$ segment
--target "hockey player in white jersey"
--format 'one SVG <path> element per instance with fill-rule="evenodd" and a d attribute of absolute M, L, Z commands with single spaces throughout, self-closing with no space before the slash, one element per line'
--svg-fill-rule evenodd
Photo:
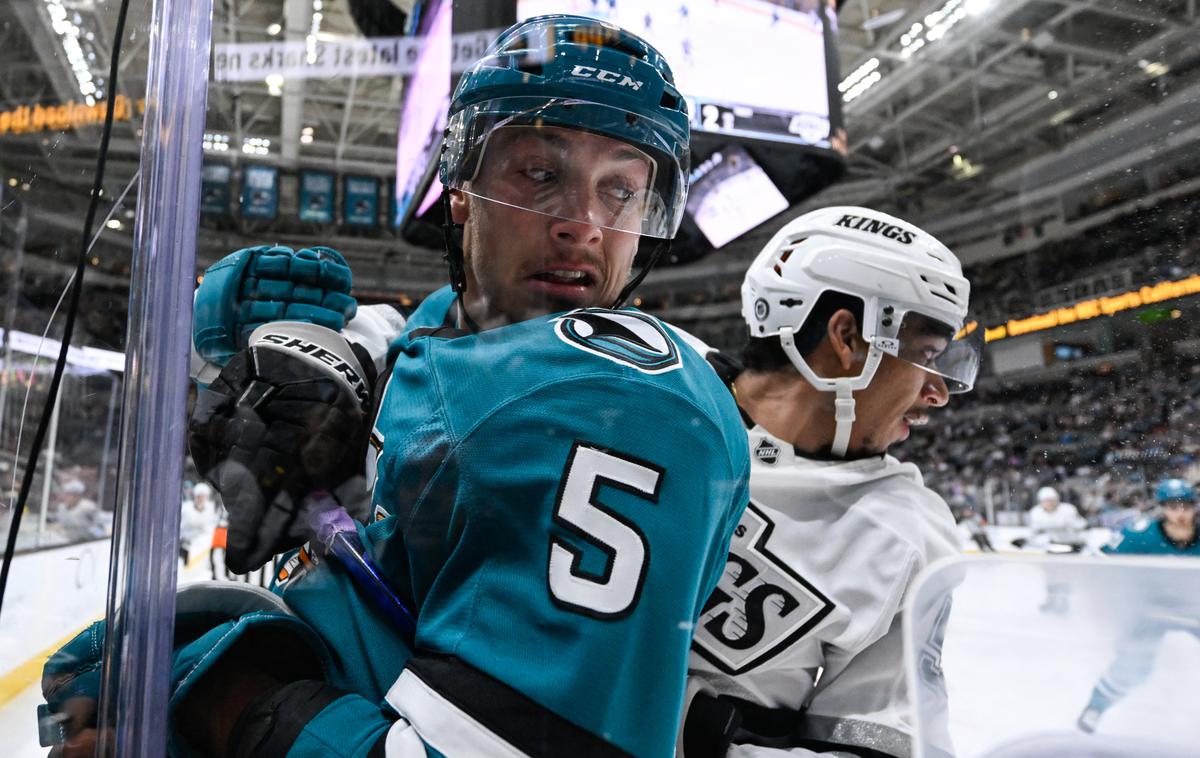
<path fill-rule="evenodd" d="M 1032 532 L 1028 545 L 1043 548 L 1050 552 L 1061 551 L 1079 552 L 1085 545 L 1087 523 L 1073 504 L 1061 502 L 1060 494 L 1052 487 L 1046 486 L 1039 489 L 1036 495 L 1036 504 L 1029 510 L 1029 523 Z"/>
<path fill-rule="evenodd" d="M 684 757 L 835 753 L 839 755 L 909 756 L 913 729 L 905 681 L 900 615 L 914 578 L 928 563 L 960 551 L 954 521 L 946 503 L 924 484 L 917 467 L 886 454 L 954 393 L 971 390 L 978 368 L 983 335 L 966 322 L 969 285 L 955 256 L 933 237 L 903 221 L 865 208 L 833 207 L 806 214 L 785 225 L 749 267 L 742 289 L 743 312 L 751 334 L 741 363 L 713 354 L 709 359 L 725 377 L 747 421 L 752 456 L 751 503 L 735 532 L 726 569 L 696 628 L 691 665 L 690 702 L 678 749 Z"/>

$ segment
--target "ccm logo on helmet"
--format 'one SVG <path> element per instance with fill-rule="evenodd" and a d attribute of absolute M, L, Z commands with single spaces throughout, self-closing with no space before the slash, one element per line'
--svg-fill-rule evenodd
<path fill-rule="evenodd" d="M 835 225 L 876 234 L 881 234 L 885 237 L 904 244 L 911 244 L 915 238 L 915 233 L 897 226 L 878 220 L 849 214 L 845 214 L 837 221 Z"/>
<path fill-rule="evenodd" d="M 627 75 L 598 68 L 584 65 L 574 65 L 570 75 L 582 78 L 589 78 L 608 83 L 614 83 L 637 91 L 643 86 L 643 82 L 635 80 Z"/>
<path fill-rule="evenodd" d="M 284 349 L 298 352 L 332 368 L 335 372 L 341 375 L 361 402 L 365 403 L 370 402 L 365 383 L 356 370 L 338 355 L 315 343 L 289 335 L 276 333 L 270 333 L 262 336 L 260 341 L 278 346 Z"/>

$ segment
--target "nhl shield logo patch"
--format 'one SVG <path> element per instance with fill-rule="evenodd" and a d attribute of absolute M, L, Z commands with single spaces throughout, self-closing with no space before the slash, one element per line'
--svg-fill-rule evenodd
<path fill-rule="evenodd" d="M 567 344 L 584 351 L 633 368 L 646 374 L 662 374 L 681 367 L 681 355 L 676 343 L 657 320 L 647 315 L 634 311 L 589 308 L 572 311 L 554 319 L 556 335 Z"/>
<path fill-rule="evenodd" d="M 774 464 L 779 460 L 780 452 L 780 448 L 769 440 L 764 439 L 754 448 L 754 454 L 756 459 L 767 464 Z"/>

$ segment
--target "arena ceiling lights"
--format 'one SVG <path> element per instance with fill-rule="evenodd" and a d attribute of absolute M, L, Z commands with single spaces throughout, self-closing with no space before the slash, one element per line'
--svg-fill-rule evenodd
<path fill-rule="evenodd" d="M 76 79 L 81 94 L 88 106 L 94 105 L 98 99 L 104 97 L 104 93 L 98 89 L 91 72 L 89 62 L 95 59 L 95 52 L 85 54 L 80 41 L 81 36 L 88 40 L 94 36 L 90 32 L 84 35 L 79 25 L 83 21 L 77 12 L 70 18 L 62 0 L 44 0 L 52 29 L 58 35 L 66 58 Z"/>
<path fill-rule="evenodd" d="M 920 21 L 915 22 L 899 39 L 900 48 L 899 55 L 901 59 L 907 60 L 928 45 L 945 37 L 950 30 L 966 18 L 980 15 L 989 9 L 996 0 L 948 0 L 940 8 L 928 14 Z M 879 70 L 880 59 L 872 57 L 843 79 L 838 88 L 842 95 L 844 103 L 848 103 L 860 96 L 884 78 L 884 73 Z"/>

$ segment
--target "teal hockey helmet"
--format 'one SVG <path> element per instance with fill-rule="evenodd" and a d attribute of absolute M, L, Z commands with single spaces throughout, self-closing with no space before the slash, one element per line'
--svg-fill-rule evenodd
<path fill-rule="evenodd" d="M 1178 501 L 1195 503 L 1196 499 L 1194 488 L 1182 479 L 1174 478 L 1161 481 L 1158 485 L 1156 491 L 1156 499 L 1159 504 Z"/>
<path fill-rule="evenodd" d="M 571 15 L 544 15 L 523 21 L 504 31 L 477 62 L 465 71 L 452 97 L 438 176 L 446 188 L 553 217 L 589 223 L 607 229 L 662 239 L 674 237 L 685 209 L 690 158 L 688 109 L 673 82 L 671 69 L 658 51 L 638 36 L 606 22 Z"/>

